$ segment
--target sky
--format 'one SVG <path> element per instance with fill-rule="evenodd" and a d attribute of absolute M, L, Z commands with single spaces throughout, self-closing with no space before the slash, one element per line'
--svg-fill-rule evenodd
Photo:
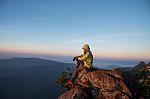
<path fill-rule="evenodd" d="M 89 44 L 91 49 L 93 53 L 95 58 L 105 58 L 128 59 L 149 59 L 150 57 L 150 20 L 150 0 L 0 0 L 0 57 L 7 55 L 11 52 L 15 57 L 15 54 L 20 54 L 24 55 L 28 54 L 33 55 L 42 55 L 65 56 L 75 56 L 83 53 L 81 48 L 85 44 Z"/>

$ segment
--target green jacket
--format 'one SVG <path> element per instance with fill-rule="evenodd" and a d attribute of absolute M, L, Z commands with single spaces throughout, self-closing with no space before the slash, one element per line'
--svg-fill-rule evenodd
<path fill-rule="evenodd" d="M 77 57 L 77 59 L 84 62 L 84 66 L 88 67 L 86 68 L 91 68 L 93 63 L 93 56 L 91 51 L 90 50 L 89 45 L 85 44 L 87 45 L 84 45 L 82 49 L 86 50 L 84 51 L 86 52 L 82 55 Z"/>

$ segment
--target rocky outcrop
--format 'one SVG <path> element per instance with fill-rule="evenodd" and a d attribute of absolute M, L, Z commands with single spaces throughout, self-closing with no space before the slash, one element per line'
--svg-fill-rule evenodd
<path fill-rule="evenodd" d="M 117 70 L 97 70 L 95 71 L 86 73 L 86 74 L 81 77 L 78 81 L 76 86 L 70 90 L 62 94 L 59 98 L 60 99 L 88 99 L 90 97 L 90 99 L 92 99 L 90 96 L 92 96 L 91 94 L 88 94 L 91 92 L 91 88 L 95 88 L 98 89 L 98 95 L 94 96 L 93 94 L 93 97 L 94 99 L 94 97 L 98 99 L 130 99 L 131 95 L 132 97 L 131 93 L 128 88 L 124 81 L 121 71 Z M 81 86 L 82 86 L 82 88 L 78 87 Z"/>
<path fill-rule="evenodd" d="M 146 65 L 142 60 L 139 64 L 132 69 L 133 72 L 137 71 L 141 71 L 146 70 Z"/>
<path fill-rule="evenodd" d="M 122 69 L 123 75 L 124 73 L 124 78 L 126 79 L 126 83 L 127 82 L 130 89 L 132 93 L 133 98 L 136 99 L 149 99 L 150 95 L 150 73 L 148 67 L 149 69 L 149 65 L 150 63 L 147 64 L 147 66 L 144 62 L 140 62 L 137 66 L 133 67 L 131 70 L 125 71 Z"/>
<path fill-rule="evenodd" d="M 131 94 L 128 88 L 124 82 L 123 78 L 120 71 L 116 70 L 109 71 L 103 70 L 97 70 L 99 71 L 90 72 L 85 75 L 80 79 L 79 84 L 83 86 L 88 87 L 92 86 L 98 88 L 99 88 L 99 97 L 103 97 L 107 99 L 116 99 L 118 97 L 124 98 L 125 96 L 125 99 L 129 99 L 130 96 L 131 98 Z"/>
<path fill-rule="evenodd" d="M 57 98 L 60 99 L 92 99 L 92 93 L 86 88 L 82 87 L 78 85 L 75 86 L 75 87 L 64 93 Z"/>

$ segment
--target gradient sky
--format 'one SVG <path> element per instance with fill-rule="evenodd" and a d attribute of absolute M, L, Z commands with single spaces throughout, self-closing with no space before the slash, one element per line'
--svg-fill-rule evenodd
<path fill-rule="evenodd" d="M 95 57 L 114 58 L 142 59 L 149 59 L 150 55 L 150 0 L 0 0 L 0 53 L 22 53 L 46 55 L 53 55 L 74 56 L 82 53 L 82 45 L 86 43 L 90 45 L 92 50 Z"/>

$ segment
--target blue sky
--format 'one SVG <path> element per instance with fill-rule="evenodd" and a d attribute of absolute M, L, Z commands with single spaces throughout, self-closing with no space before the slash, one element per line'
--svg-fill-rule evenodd
<path fill-rule="evenodd" d="M 150 38 L 150 0 L 0 0 L 0 52 L 3 53 L 11 52 L 14 53 L 27 53 L 34 54 L 47 55 L 74 56 L 82 53 L 82 45 L 86 43 L 90 44 L 92 50 L 95 57 L 114 58 L 144 59 L 149 59 L 150 51 Z"/>

